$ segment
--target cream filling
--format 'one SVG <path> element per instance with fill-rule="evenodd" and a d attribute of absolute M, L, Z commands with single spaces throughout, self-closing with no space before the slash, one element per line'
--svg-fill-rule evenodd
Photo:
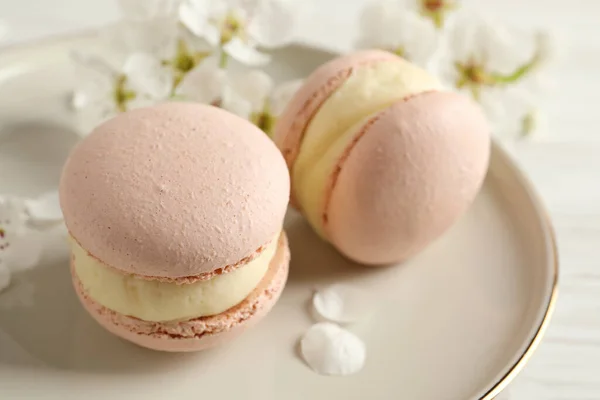
<path fill-rule="evenodd" d="M 306 129 L 298 156 L 295 162 L 292 176 L 295 195 L 306 217 L 317 233 L 324 238 L 322 213 L 324 205 L 327 181 L 343 152 L 349 146 L 360 126 L 369 116 L 381 111 L 408 96 L 431 90 L 442 89 L 441 84 L 432 76 L 422 69 L 402 60 L 381 62 L 357 69 L 322 105 Z"/>
<path fill-rule="evenodd" d="M 224 275 L 217 275 L 213 279 L 186 284 L 181 284 L 142 279 L 133 275 L 121 273 L 105 265 L 90 255 L 74 241 L 72 241 L 72 251 L 75 258 L 74 269 L 86 293 L 95 301 L 105 307 L 125 315 L 132 316 L 147 321 L 163 321 L 182 320 L 218 314 L 240 303 L 256 288 L 268 270 L 270 263 L 276 252 L 278 240 L 274 239 L 263 251 L 260 255 L 247 264 Z"/>

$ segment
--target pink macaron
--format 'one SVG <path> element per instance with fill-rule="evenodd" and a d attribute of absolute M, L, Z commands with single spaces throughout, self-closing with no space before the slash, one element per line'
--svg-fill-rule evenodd
<path fill-rule="evenodd" d="M 283 225 L 290 190 L 289 177 L 282 155 L 264 133 L 247 121 L 216 107 L 187 103 L 169 103 L 123 113 L 99 126 L 74 149 L 64 167 L 60 185 L 60 201 L 73 246 L 71 268 L 75 289 L 86 309 L 107 330 L 141 346 L 164 351 L 192 351 L 214 346 L 237 335 L 266 315 L 276 302 L 285 286 L 290 256 Z"/>
<path fill-rule="evenodd" d="M 378 50 L 366 50 L 339 57 L 317 68 L 291 100 L 275 127 L 274 139 L 285 158 L 291 175 L 292 204 L 304 214 L 318 234 L 349 258 L 364 264 L 379 265 L 403 261 L 420 252 L 450 228 L 471 205 L 480 189 L 488 168 L 490 152 L 490 130 L 483 112 L 477 104 L 465 96 L 445 90 L 439 82 L 425 71 L 390 53 Z"/>

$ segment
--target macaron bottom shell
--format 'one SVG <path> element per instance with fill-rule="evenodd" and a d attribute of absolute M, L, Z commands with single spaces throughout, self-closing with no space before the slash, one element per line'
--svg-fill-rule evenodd
<path fill-rule="evenodd" d="M 219 314 L 180 321 L 158 322 L 150 322 L 118 313 L 99 304 L 86 294 L 82 287 L 71 265 L 71 270 L 75 290 L 83 306 L 98 323 L 111 333 L 140 346 L 154 350 L 172 352 L 186 352 L 197 351 L 217 346 L 222 343 L 232 340 L 257 323 L 271 310 L 278 300 L 286 284 L 288 273 L 290 254 L 286 235 L 282 232 L 275 255 L 270 263 L 268 271 L 256 288 L 242 302 Z"/>

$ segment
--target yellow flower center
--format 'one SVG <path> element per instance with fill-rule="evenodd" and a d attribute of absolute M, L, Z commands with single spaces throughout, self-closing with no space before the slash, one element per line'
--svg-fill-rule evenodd
<path fill-rule="evenodd" d="M 437 28 L 441 28 L 443 27 L 446 15 L 453 10 L 459 7 L 458 6 L 457 2 L 453 0 L 420 0 L 420 13 L 424 16 L 432 20 L 432 21 Z"/>
<path fill-rule="evenodd" d="M 470 90 L 474 98 L 478 100 L 482 87 L 504 86 L 518 82 L 535 70 L 540 62 L 540 58 L 536 51 L 528 61 L 518 66 L 511 72 L 504 74 L 495 72 L 488 69 L 481 63 L 475 62 L 473 58 L 464 63 L 459 61 L 455 62 L 455 68 L 458 74 L 455 86 L 460 89 L 466 87 Z"/>
<path fill-rule="evenodd" d="M 272 133 L 275 122 L 275 117 L 267 112 L 261 112 L 253 113 L 250 117 L 251 122 L 253 123 L 262 130 L 270 137 Z"/>
<path fill-rule="evenodd" d="M 220 40 L 221 46 L 229 42 L 235 37 L 240 37 L 244 36 L 245 26 L 244 21 L 235 14 L 234 12 L 230 11 L 225 17 L 222 23 L 221 30 L 221 35 Z"/>
<path fill-rule="evenodd" d="M 169 60 L 162 60 L 163 65 L 171 66 L 173 70 L 174 74 L 173 91 L 177 88 L 187 73 L 188 73 L 193 69 L 203 60 L 211 54 L 210 52 L 201 52 L 197 51 L 195 52 L 191 51 L 186 43 L 183 39 L 179 39 L 177 42 L 176 52 L 173 58 Z"/>
<path fill-rule="evenodd" d="M 250 115 L 249 120 L 267 134 L 270 138 L 275 124 L 276 118 L 272 113 L 271 114 L 269 101 L 267 100 L 264 105 L 263 109 L 260 111 L 254 112 Z"/>
<path fill-rule="evenodd" d="M 127 76 L 121 73 L 117 78 L 115 84 L 113 92 L 113 99 L 118 111 L 123 112 L 127 111 L 127 106 L 130 101 L 136 98 L 136 93 L 126 87 L 127 80 Z"/>
<path fill-rule="evenodd" d="M 403 58 L 407 58 L 406 55 L 405 49 L 401 46 L 399 46 L 396 48 L 391 50 L 392 53 L 398 56 Z"/>

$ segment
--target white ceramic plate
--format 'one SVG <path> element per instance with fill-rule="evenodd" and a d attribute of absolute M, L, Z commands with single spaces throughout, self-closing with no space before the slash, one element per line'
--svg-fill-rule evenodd
<path fill-rule="evenodd" d="M 106 333 L 82 310 L 71 287 L 66 249 L 62 242 L 52 244 L 41 266 L 17 276 L 13 286 L 0 296 L 0 398 L 91 399 L 121 398 L 134 399 L 164 398 L 275 399 L 377 399 L 444 400 L 490 399 L 497 395 L 519 371 L 538 344 L 553 308 L 558 272 L 554 241 L 549 221 L 533 189 L 505 153 L 495 145 L 488 178 L 473 207 L 447 234 L 407 264 L 388 268 L 365 268 L 348 262 L 313 234 L 302 218 L 290 210 L 286 223 L 292 251 L 291 276 L 281 300 L 264 322 L 228 346 L 196 354 L 163 354 L 139 348 Z M 0 51 L 0 191 L 33 196 L 57 185 L 62 162 L 76 140 L 66 99 L 73 82 L 66 53 L 74 46 L 94 48 L 98 41 L 88 35 Z M 340 281 L 359 285 L 379 294 L 369 319 L 349 327 L 367 342 L 367 366 L 359 374 L 342 378 L 322 377 L 313 372 L 298 358 L 297 341 L 312 323 L 307 307 L 315 286 Z M 296 46 L 277 52 L 270 69 L 279 79 L 303 76 L 333 55 L 306 47 Z"/>

